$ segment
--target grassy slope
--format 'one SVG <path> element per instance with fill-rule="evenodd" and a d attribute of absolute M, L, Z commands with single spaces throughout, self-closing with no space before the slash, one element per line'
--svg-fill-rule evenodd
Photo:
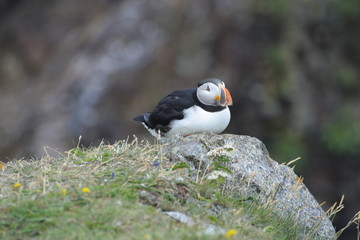
<path fill-rule="evenodd" d="M 300 229 L 296 229 L 291 221 L 278 219 L 270 209 L 262 208 L 253 198 L 239 199 L 232 197 L 231 193 L 224 195 L 221 186 L 223 179 L 211 180 L 200 179 L 196 183 L 186 177 L 187 168 L 177 168 L 173 170 L 174 164 L 158 154 L 159 146 L 146 143 L 129 143 L 124 141 L 111 145 L 102 144 L 98 147 L 87 149 L 75 148 L 58 158 L 46 156 L 39 160 L 20 160 L 7 163 L 0 172 L 0 239 L 27 239 L 31 238 L 42 239 L 228 239 L 295 239 Z M 167 216 L 162 211 L 180 211 L 192 217 L 195 224 L 189 226 Z M 213 224 L 225 230 L 218 234 L 206 234 L 205 224 Z M 232 237 L 225 235 L 231 229 L 236 229 L 237 234 Z M 20 183 L 22 187 L 14 188 L 15 183 Z M 89 188 L 90 192 L 83 192 L 84 188 Z M 227 209 L 220 213 L 219 209 Z"/>

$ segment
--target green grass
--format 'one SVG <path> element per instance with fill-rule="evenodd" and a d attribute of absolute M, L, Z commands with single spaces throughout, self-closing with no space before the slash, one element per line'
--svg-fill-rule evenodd
<path fill-rule="evenodd" d="M 255 197 L 238 198 L 231 193 L 224 194 L 223 188 L 224 178 L 220 177 L 215 180 L 194 181 L 187 177 L 188 167 L 181 163 L 175 163 L 158 154 L 159 146 L 143 142 L 139 144 L 136 140 L 131 143 L 122 141 L 112 145 L 100 144 L 100 146 L 87 149 L 77 147 L 56 158 L 47 156 L 37 160 L 19 160 L 6 163 L 0 173 L 0 239 L 231 239 L 296 239 L 301 230 L 289 219 L 281 219 L 270 209 L 260 205 Z M 169 217 L 163 211 L 177 211 L 191 216 L 194 223 L 190 226 Z M 216 234 L 206 234 L 206 224 L 213 224 L 225 230 Z M 231 229 L 235 229 L 238 233 L 232 237 L 225 235 Z M 227 159 L 217 158 L 218 166 Z M 22 187 L 14 188 L 15 183 L 20 183 Z M 89 188 L 91 192 L 84 192 L 83 188 Z"/>

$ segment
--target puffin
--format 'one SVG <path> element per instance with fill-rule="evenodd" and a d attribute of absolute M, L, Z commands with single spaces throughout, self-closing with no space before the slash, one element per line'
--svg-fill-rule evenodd
<path fill-rule="evenodd" d="M 195 133 L 206 132 L 213 132 L 218 134 L 224 131 L 230 122 L 231 114 L 228 106 L 233 105 L 232 97 L 224 82 L 216 78 L 208 78 L 198 83 L 197 88 L 192 88 L 175 91 L 163 98 L 152 111 L 141 114 L 133 119 L 142 123 L 145 127 L 153 136 L 158 138 L 163 137 L 167 138 L 173 135 L 178 135 L 187 136 Z"/>

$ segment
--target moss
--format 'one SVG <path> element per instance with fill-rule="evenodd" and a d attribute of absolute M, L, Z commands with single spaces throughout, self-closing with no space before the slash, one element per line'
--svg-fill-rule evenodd
<path fill-rule="evenodd" d="M 222 177 L 208 181 L 205 175 L 200 182 L 195 182 L 179 168 L 174 169 L 173 164 L 157 154 L 158 146 L 134 142 L 130 144 L 125 141 L 110 145 L 102 144 L 97 148 L 71 150 L 63 157 L 58 159 L 47 156 L 37 161 L 28 162 L 23 160 L 7 163 L 1 176 L 2 184 L 0 204 L 0 239 L 26 239 L 34 237 L 38 239 L 117 239 L 121 238 L 130 239 L 224 239 L 227 231 L 234 228 L 237 233 L 232 239 L 296 239 L 297 234 L 304 230 L 296 226 L 292 220 L 278 218 L 272 209 L 261 205 L 254 196 L 239 197 L 231 191 L 224 191 L 223 187 L 227 179 Z M 164 210 L 178 211 L 191 217 L 195 224 L 187 225 L 173 220 L 163 213 Z M 208 235 L 203 224 L 214 224 L 225 231 Z M 218 156 L 215 160 L 223 171 L 229 159 L 224 156 Z M 16 181 L 24 182 L 28 183 L 19 189 L 14 189 L 12 185 Z M 153 166 L 154 159 L 162 159 L 159 166 Z M 82 188 L 90 188 L 91 192 L 83 193 Z M 33 169 L 33 171 L 24 173 L 24 167 Z"/>

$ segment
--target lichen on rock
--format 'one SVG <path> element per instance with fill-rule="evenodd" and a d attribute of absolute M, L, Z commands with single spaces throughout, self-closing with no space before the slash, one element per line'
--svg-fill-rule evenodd
<path fill-rule="evenodd" d="M 257 198 L 262 205 L 273 208 L 277 215 L 283 218 L 290 218 L 301 226 L 305 227 L 307 232 L 304 232 L 304 236 L 315 233 L 315 235 L 322 239 L 335 239 L 335 231 L 329 218 L 310 192 L 290 167 L 278 163 L 270 158 L 269 154 L 264 144 L 259 140 L 253 137 L 227 134 L 219 135 L 211 133 L 202 133 L 184 137 L 175 136 L 164 145 L 164 153 L 171 161 L 182 162 L 188 165 L 188 173 L 195 181 L 198 180 L 200 171 L 202 176 L 214 177 L 215 175 L 224 178 L 224 191 L 230 191 L 240 198 L 251 196 Z"/>

